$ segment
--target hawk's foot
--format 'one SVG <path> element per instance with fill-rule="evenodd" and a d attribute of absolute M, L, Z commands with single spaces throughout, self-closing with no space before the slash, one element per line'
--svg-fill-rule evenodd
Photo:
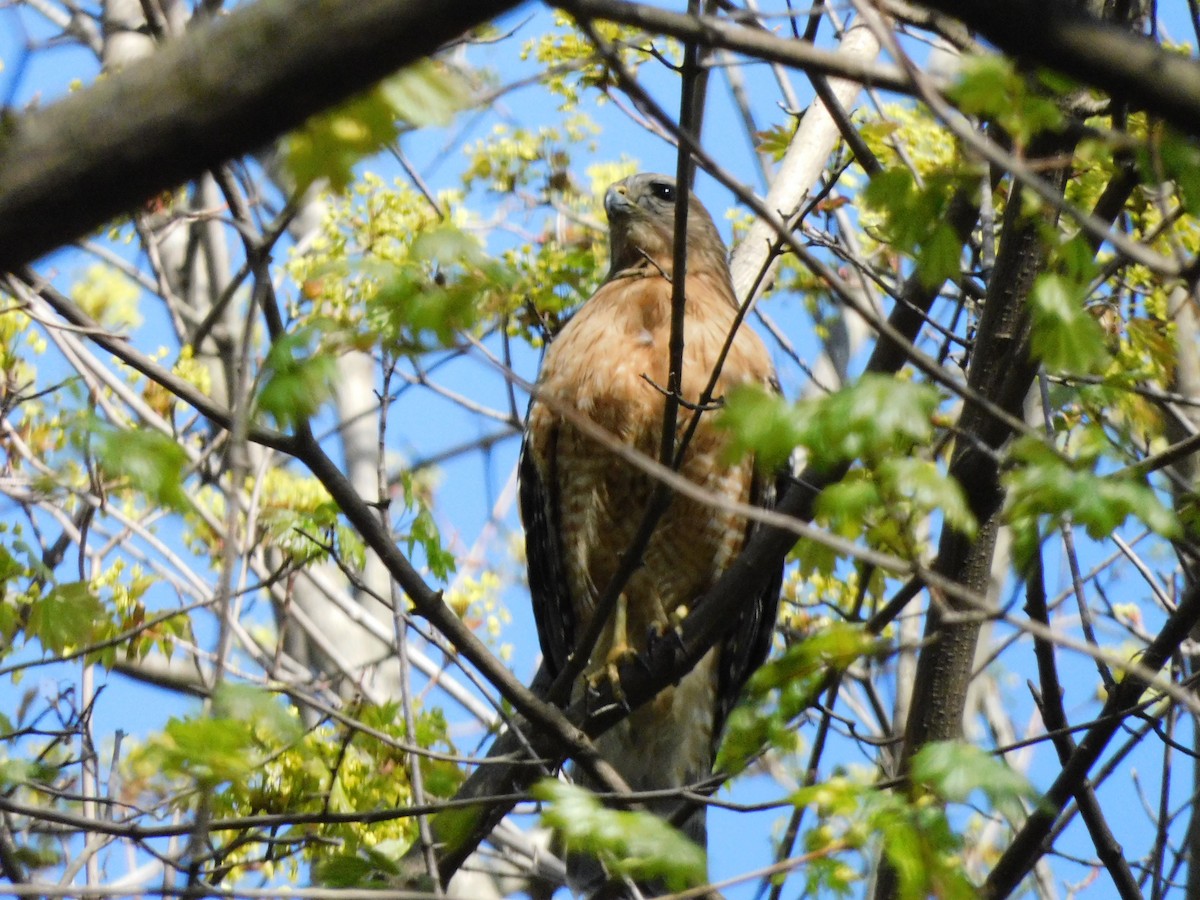
<path fill-rule="evenodd" d="M 667 639 L 672 639 L 679 649 L 683 649 L 683 623 L 690 611 L 685 605 L 679 605 L 668 616 L 666 620 L 654 623 L 649 629 L 647 646 L 654 647 Z"/>
<path fill-rule="evenodd" d="M 598 692 L 606 681 L 610 683 L 614 697 L 623 704 L 626 698 L 620 683 L 619 668 L 621 664 L 637 658 L 637 651 L 623 640 L 611 647 L 605 658 L 604 666 L 590 675 L 588 679 L 589 691 Z"/>

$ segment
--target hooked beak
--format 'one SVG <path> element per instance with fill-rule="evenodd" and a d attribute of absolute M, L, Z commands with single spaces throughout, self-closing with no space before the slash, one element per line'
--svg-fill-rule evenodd
<path fill-rule="evenodd" d="M 610 187 L 605 194 L 604 205 L 606 213 L 611 220 L 614 216 L 627 215 L 634 205 L 628 196 L 628 189 L 625 184 L 619 183 Z"/>

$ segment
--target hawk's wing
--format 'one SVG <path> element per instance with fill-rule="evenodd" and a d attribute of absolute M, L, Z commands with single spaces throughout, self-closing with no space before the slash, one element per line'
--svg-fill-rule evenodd
<path fill-rule="evenodd" d="M 738 700 L 747 679 L 765 661 L 770 649 L 778 612 L 784 568 L 782 563 L 756 596 L 742 604 L 732 629 L 720 645 L 718 685 L 713 735 L 714 745 L 719 743 L 725 721 Z M 749 503 L 765 509 L 773 509 L 779 495 L 787 485 L 788 473 L 782 470 L 774 481 L 757 473 L 752 481 Z M 756 521 L 747 522 L 744 549 L 761 526 Z"/>
<path fill-rule="evenodd" d="M 553 453 L 558 431 L 549 434 L 547 465 L 551 468 L 544 479 L 529 448 L 530 434 L 527 430 L 522 446 L 519 465 L 519 505 L 526 536 L 526 551 L 529 582 L 533 611 L 545 664 L 553 678 L 561 671 L 574 647 L 576 625 L 564 563 L 565 556 L 561 542 L 560 503 L 557 474 L 553 470 L 557 454 Z"/>

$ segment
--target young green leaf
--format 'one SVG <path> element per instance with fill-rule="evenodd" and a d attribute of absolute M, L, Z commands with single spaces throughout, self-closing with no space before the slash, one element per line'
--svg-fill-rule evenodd
<path fill-rule="evenodd" d="M 213 696 L 213 715 L 254 724 L 256 736 L 273 744 L 285 744 L 300 739 L 303 729 L 297 717 L 284 706 L 275 694 L 252 685 L 233 683 L 224 683 L 218 689 Z"/>
<path fill-rule="evenodd" d="M 264 365 L 265 379 L 257 399 L 257 408 L 269 414 L 281 425 L 295 426 L 308 420 L 331 395 L 336 366 L 335 359 L 329 353 L 312 352 L 311 346 L 315 341 L 315 328 L 302 328 L 293 333 L 283 335 L 271 345 Z"/>
<path fill-rule="evenodd" d="M 397 138 L 402 124 L 421 126 L 444 124 L 465 104 L 468 93 L 464 80 L 451 70 L 430 61 L 423 61 L 397 73 L 370 90 L 336 108 L 314 116 L 289 136 L 286 142 L 285 164 L 300 190 L 323 178 L 334 192 L 343 192 L 352 180 L 354 165 L 381 150 Z"/>
<path fill-rule="evenodd" d="M 3 596 L 3 590 L 7 587 L 7 582 L 24 574 L 25 569 L 2 543 L 0 546 L 0 596 Z"/>
<path fill-rule="evenodd" d="M 338 854 L 319 861 L 314 870 L 314 881 L 321 885 L 332 888 L 345 889 L 359 888 L 380 884 L 378 868 L 369 860 L 362 856 L 347 854 Z"/>
<path fill-rule="evenodd" d="M 513 275 L 504 265 L 488 257 L 475 237 L 451 225 L 443 225 L 423 232 L 413 240 L 406 264 L 385 273 L 377 293 L 367 301 L 367 323 L 397 353 L 418 353 L 453 345 L 460 332 L 470 329 L 490 310 L 503 304 L 497 299 L 507 294 Z"/>
<path fill-rule="evenodd" d="M 890 377 L 871 374 L 864 376 L 854 384 L 813 402 L 811 415 L 807 421 L 803 441 L 813 455 L 814 460 L 830 464 L 858 459 L 875 460 L 928 442 L 932 433 L 932 415 L 940 400 L 935 388 Z"/>
<path fill-rule="evenodd" d="M 966 536 L 974 536 L 978 526 L 968 504 L 961 484 L 955 479 L 944 473 L 931 461 L 910 457 L 894 457 L 884 460 L 879 467 L 879 476 L 890 497 L 901 497 L 910 501 L 917 510 L 924 512 L 940 511 L 947 525 Z"/>
<path fill-rule="evenodd" d="M 1014 444 L 1010 454 L 1018 464 L 1007 474 L 1005 516 L 1014 529 L 1015 540 L 1014 549 L 1020 567 L 1026 565 L 1040 540 L 1040 521 L 1044 516 L 1056 523 L 1069 521 L 1084 528 L 1089 536 L 1098 540 L 1116 531 L 1132 516 L 1149 529 L 1165 537 L 1175 537 L 1179 532 L 1179 522 L 1174 513 L 1162 504 L 1152 489 L 1142 482 L 1131 478 L 1097 473 L 1098 456 L 1090 453 L 1075 461 L 1064 460 L 1040 442 L 1033 439 L 1022 439 Z"/>
<path fill-rule="evenodd" d="M 1103 332 L 1095 318 L 1087 312 L 1083 302 L 1087 288 L 1063 275 L 1052 273 L 1043 273 L 1037 277 L 1030 295 L 1030 304 L 1033 320 L 1031 343 L 1032 352 L 1050 371 L 1085 373 L 1100 371 L 1109 360 Z"/>
<path fill-rule="evenodd" d="M 255 741 L 251 723 L 235 719 L 201 717 L 193 719 L 170 719 L 162 733 L 153 737 L 150 743 L 140 751 L 137 758 L 139 762 L 169 777 L 187 777 L 208 788 L 245 777 L 261 763 L 262 759 Z"/>
<path fill-rule="evenodd" d="M 733 459 L 752 452 L 761 471 L 773 471 L 782 466 L 801 439 L 801 431 L 797 424 L 793 407 L 787 401 L 757 385 L 746 384 L 735 387 L 726 398 L 717 421 L 730 435 L 729 453 Z"/>
<path fill-rule="evenodd" d="M 129 486 L 141 492 L 153 503 L 184 511 L 191 509 L 191 502 L 183 486 L 184 474 L 188 461 L 185 451 L 170 437 L 160 432 L 147 429 L 128 430 L 105 427 L 98 431 L 96 450 L 99 466 L 111 477 L 124 479 Z"/>
<path fill-rule="evenodd" d="M 962 264 L 962 244 L 953 228 L 947 222 L 939 221 L 921 245 L 916 258 L 918 274 L 923 285 L 934 287 L 959 276 Z"/>
<path fill-rule="evenodd" d="M 795 446 L 804 446 L 812 463 L 823 467 L 861 459 L 874 461 L 928 442 L 932 432 L 932 416 L 940 400 L 935 388 L 886 376 L 868 374 L 852 385 L 829 395 L 793 405 L 758 388 L 746 387 L 732 391 L 717 422 L 731 434 L 730 454 L 736 456 L 753 451 L 761 467 L 772 468 L 780 465 Z"/>
<path fill-rule="evenodd" d="M 107 609 L 86 582 L 72 582 L 54 586 L 45 596 L 31 603 L 26 630 L 27 634 L 38 639 L 47 650 L 58 654 L 91 643 L 107 617 Z"/>
<path fill-rule="evenodd" d="M 826 675 L 832 671 L 842 671 L 859 658 L 875 649 L 879 641 L 859 627 L 834 623 L 822 631 L 793 645 L 781 656 L 767 662 L 755 672 L 746 685 L 741 703 L 730 714 L 716 761 L 716 768 L 732 773 L 741 772 L 749 759 L 765 746 L 789 749 L 795 744 L 793 720 L 813 703 Z"/>
<path fill-rule="evenodd" d="M 1027 145 L 1036 134 L 1062 127 L 1064 116 L 1053 96 L 1046 96 L 1046 88 L 1053 86 L 1047 78 L 1037 82 L 1017 69 L 1011 60 L 999 55 L 980 55 L 963 60 L 957 82 L 947 92 L 963 112 L 996 122 L 1021 146 Z"/>
<path fill-rule="evenodd" d="M 703 884 L 707 876 L 707 864 L 704 850 L 675 828 L 652 813 L 609 810 L 587 790 L 552 779 L 545 779 L 533 787 L 533 795 L 544 802 L 542 821 L 561 834 L 572 852 L 582 852 L 599 857 L 612 873 L 641 881 L 661 879 L 671 891 L 677 891 Z"/>
<path fill-rule="evenodd" d="M 1145 180 L 1152 184 L 1160 181 L 1164 176 L 1176 182 L 1180 199 L 1186 211 L 1192 215 L 1200 214 L 1200 147 L 1196 146 L 1194 141 L 1170 129 L 1164 129 L 1152 152 L 1142 153 L 1141 162 Z"/>
<path fill-rule="evenodd" d="M 1001 759 L 973 745 L 951 741 L 932 743 L 921 749 L 913 759 L 911 769 L 913 781 L 923 785 L 944 801 L 963 803 L 976 791 L 982 792 L 994 808 L 1004 813 L 1013 821 L 1018 821 L 1025 815 L 1021 800 L 1034 800 L 1037 794 L 1026 778 L 1012 769 Z"/>

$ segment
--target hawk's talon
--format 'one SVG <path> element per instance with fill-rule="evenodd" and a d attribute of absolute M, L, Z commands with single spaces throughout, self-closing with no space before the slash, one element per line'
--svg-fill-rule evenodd
<path fill-rule="evenodd" d="M 683 639 L 683 623 L 690 611 L 686 606 L 680 605 L 669 614 L 666 622 L 655 623 L 651 628 L 655 641 L 662 641 L 669 636 L 674 639 L 675 646 L 678 651 L 682 651 L 686 649 Z"/>
<path fill-rule="evenodd" d="M 637 659 L 638 655 L 636 651 L 625 642 L 621 641 L 610 649 L 605 658 L 605 665 L 588 678 L 589 689 L 598 693 L 603 682 L 608 682 L 611 686 L 614 699 L 628 709 L 626 697 L 620 683 L 619 666 L 623 663 Z"/>
<path fill-rule="evenodd" d="M 686 645 L 683 639 L 683 633 L 682 628 L 676 628 L 672 630 L 672 635 L 675 641 L 676 649 L 680 652 L 686 651 Z"/>

